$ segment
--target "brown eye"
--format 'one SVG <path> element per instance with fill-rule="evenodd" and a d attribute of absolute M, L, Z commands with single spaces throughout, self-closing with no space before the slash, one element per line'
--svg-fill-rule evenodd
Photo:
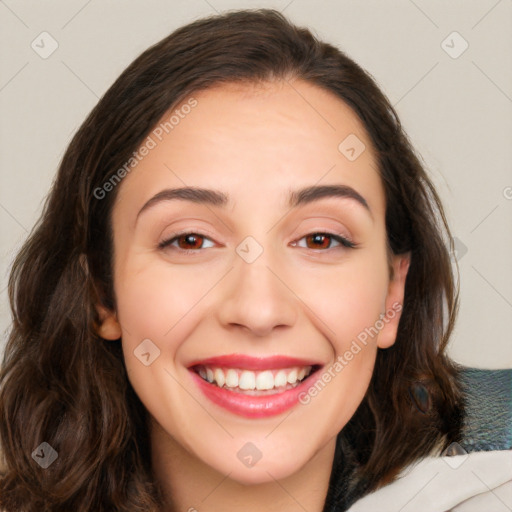
<path fill-rule="evenodd" d="M 306 240 L 306 248 L 311 249 L 319 249 L 321 250 L 333 248 L 331 246 L 333 240 L 341 246 L 348 248 L 353 248 L 356 244 L 345 238 L 340 236 L 329 233 L 322 233 L 312 233 L 302 238 L 301 240 Z"/>
<path fill-rule="evenodd" d="M 311 241 L 312 245 L 313 246 L 309 248 L 318 249 L 322 249 L 329 248 L 331 240 L 331 236 L 326 234 L 322 234 L 318 233 L 320 234 L 307 235 L 309 236 L 305 237 L 307 241 Z"/>
<path fill-rule="evenodd" d="M 191 234 L 185 234 L 180 236 L 175 239 L 178 240 L 178 246 L 182 249 L 197 249 L 201 248 L 202 244 L 202 236 L 200 235 L 189 233 Z"/>
<path fill-rule="evenodd" d="M 159 243 L 158 247 L 161 249 L 167 248 L 171 248 L 187 252 L 199 252 L 200 249 L 204 249 L 205 240 L 211 241 L 209 238 L 198 233 L 190 232 L 184 233 L 176 233 L 170 238 Z"/>

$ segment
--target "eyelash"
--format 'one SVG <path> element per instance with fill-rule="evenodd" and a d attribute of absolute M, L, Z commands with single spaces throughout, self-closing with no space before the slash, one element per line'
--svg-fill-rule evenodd
<path fill-rule="evenodd" d="M 321 235 L 325 235 L 341 244 L 342 247 L 348 249 L 356 248 L 359 245 L 346 238 L 329 232 L 312 232 L 300 238 L 299 240 L 312 236 Z M 173 234 L 171 238 L 164 240 L 158 244 L 158 249 L 164 249 L 171 246 L 175 241 L 182 237 L 193 235 L 210 240 L 211 242 L 211 239 L 205 235 L 191 231 L 190 231 Z M 202 249 L 187 249 L 175 248 L 185 254 L 199 253 Z M 324 252 L 332 248 L 326 249 L 317 249 L 321 252 Z"/>

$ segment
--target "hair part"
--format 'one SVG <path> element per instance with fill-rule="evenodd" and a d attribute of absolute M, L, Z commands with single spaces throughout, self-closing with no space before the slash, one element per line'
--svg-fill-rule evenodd
<path fill-rule="evenodd" d="M 93 192 L 113 178 L 167 111 L 197 91 L 228 83 L 302 79 L 334 94 L 353 110 L 365 127 L 373 145 L 385 193 L 388 244 L 393 254 L 412 254 L 406 283 L 404 303 L 395 345 L 378 353 L 371 383 L 360 407 L 340 434 L 351 450 L 355 466 L 350 485 L 368 492 L 391 481 L 404 466 L 421 457 L 443 449 L 459 437 L 463 407 L 456 366 L 444 353 L 457 314 L 458 292 L 454 282 L 447 244 L 452 240 L 441 202 L 402 127 L 395 111 L 369 74 L 336 47 L 318 40 L 309 30 L 294 26 L 275 10 L 235 11 L 199 20 L 180 28 L 141 54 L 115 81 L 83 123 L 66 150 L 40 220 L 14 261 L 8 285 L 13 321 L 0 374 L 0 440 L 4 465 L 0 478 L 0 506 L 7 511 L 76 510 L 155 512 L 162 506 L 162 497 L 151 470 L 149 442 L 146 432 L 147 412 L 128 381 L 120 343 L 101 339 L 94 328 L 99 324 L 98 303 L 115 312 L 111 213 L 119 185 L 99 200 Z M 54 464 L 42 471 L 30 455 L 44 440 L 60 454 Z"/>

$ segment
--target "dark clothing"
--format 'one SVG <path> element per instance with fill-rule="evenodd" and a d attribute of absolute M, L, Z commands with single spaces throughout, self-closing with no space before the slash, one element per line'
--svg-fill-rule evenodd
<path fill-rule="evenodd" d="M 501 450 L 512 450 L 512 369 L 496 370 L 466 368 L 462 371 L 461 380 L 466 400 L 462 433 L 460 445 L 465 452 Z M 345 512 L 358 500 L 366 494 L 367 485 L 363 482 L 351 484 L 351 477 L 356 466 L 353 450 L 347 442 L 342 431 L 338 436 L 328 492 L 323 510 L 323 512 Z"/>
<path fill-rule="evenodd" d="M 337 437 L 336 447 L 331 474 L 328 492 L 323 510 L 323 512 L 345 512 L 355 501 L 361 497 L 364 493 L 350 488 L 349 484 L 350 478 L 354 470 L 355 466 L 351 456 L 351 452 L 341 432 Z"/>

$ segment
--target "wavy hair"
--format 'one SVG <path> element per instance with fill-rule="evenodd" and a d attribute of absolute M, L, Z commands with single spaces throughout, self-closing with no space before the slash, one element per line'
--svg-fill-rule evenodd
<path fill-rule="evenodd" d="M 386 223 L 388 244 L 394 254 L 412 253 L 402 313 L 395 344 L 386 350 L 378 350 L 373 377 L 362 403 L 342 433 L 357 463 L 352 482 L 364 482 L 365 493 L 392 481 L 400 470 L 416 459 L 442 450 L 459 438 L 463 408 L 457 367 L 444 353 L 457 314 L 458 292 L 448 251 L 454 246 L 440 200 L 395 111 L 372 77 L 339 49 L 316 38 L 309 30 L 295 26 L 275 10 L 261 9 L 229 12 L 199 20 L 178 29 L 137 57 L 106 92 L 74 136 L 63 157 L 39 221 L 15 259 L 9 281 L 9 296 L 13 319 L 0 374 L 0 442 L 3 466 L 0 476 L 0 507 L 7 512 L 51 510 L 157 512 L 162 506 L 162 496 L 152 471 L 146 425 L 148 414 L 128 381 L 120 342 L 102 340 L 97 333 L 98 320 L 97 303 L 114 311 L 111 213 L 118 187 L 101 199 L 94 193 L 125 163 L 164 114 L 194 92 L 225 83 L 301 79 L 335 94 L 353 110 L 363 123 L 373 144 L 386 199 Z M 44 471 L 32 458 L 33 451 L 44 441 L 57 451 L 59 457 Z"/>

